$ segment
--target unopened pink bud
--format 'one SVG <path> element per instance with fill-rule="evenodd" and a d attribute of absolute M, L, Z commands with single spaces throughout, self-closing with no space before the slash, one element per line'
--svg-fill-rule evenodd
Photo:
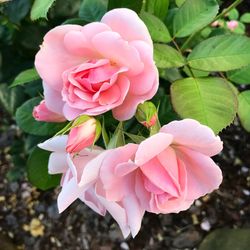
<path fill-rule="evenodd" d="M 141 125 L 142 123 L 145 127 L 149 128 L 153 126 L 154 126 L 157 121 L 157 114 L 154 114 L 151 118 L 149 122 L 145 121 L 141 122 Z"/>
<path fill-rule="evenodd" d="M 67 152 L 72 153 L 80 152 L 80 151 L 89 146 L 93 145 L 95 139 L 96 133 L 96 120 L 93 118 L 91 118 L 88 120 L 76 127 L 72 128 L 69 134 L 66 148 Z"/>
<path fill-rule="evenodd" d="M 42 100 L 39 105 L 35 106 L 32 114 L 35 119 L 35 120 L 39 121 L 52 122 L 61 122 L 65 121 L 65 118 L 61 115 L 57 113 L 50 111 L 47 107 L 44 100 Z"/>
<path fill-rule="evenodd" d="M 216 27 L 219 26 L 219 21 L 217 20 L 218 21 L 214 21 L 211 25 L 212 27 Z"/>
<path fill-rule="evenodd" d="M 228 30 L 229 28 L 232 32 L 233 31 L 237 28 L 239 24 L 238 21 L 234 20 L 230 21 L 228 21 L 227 24 Z"/>

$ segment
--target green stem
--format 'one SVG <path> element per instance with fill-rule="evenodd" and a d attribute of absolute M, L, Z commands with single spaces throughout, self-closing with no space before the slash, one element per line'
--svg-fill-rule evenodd
<path fill-rule="evenodd" d="M 223 10 L 220 14 L 216 16 L 210 24 L 224 16 L 234 8 L 238 6 L 242 1 L 243 3 L 243 0 L 236 0 L 235 2 L 230 5 L 230 6 Z M 182 52 L 189 44 L 191 40 L 207 26 L 207 25 L 204 27 L 203 27 L 196 32 L 194 33 L 190 36 L 189 36 L 182 46 L 181 48 Z"/>

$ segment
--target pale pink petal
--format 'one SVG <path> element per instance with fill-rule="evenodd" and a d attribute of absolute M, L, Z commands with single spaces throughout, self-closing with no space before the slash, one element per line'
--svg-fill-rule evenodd
<path fill-rule="evenodd" d="M 71 31 L 80 31 L 82 28 L 82 26 L 76 25 L 62 25 L 58 26 L 51 30 L 45 35 L 43 43 L 40 50 L 36 55 L 35 60 L 35 65 L 38 72 L 42 79 L 49 85 L 56 90 L 60 91 L 62 88 L 62 73 L 66 70 L 83 62 L 83 55 L 73 55 L 65 48 L 64 43 L 64 38 L 67 33 Z"/>
<path fill-rule="evenodd" d="M 103 216 L 105 215 L 106 211 L 105 207 L 102 204 L 99 200 L 95 192 L 93 187 L 92 187 L 90 188 L 89 188 L 85 191 L 81 193 L 79 198 L 88 206 L 97 213 Z"/>
<path fill-rule="evenodd" d="M 96 49 L 104 58 L 108 58 L 109 59 L 114 63 L 120 66 L 124 66 L 128 68 L 130 73 L 132 74 L 136 74 L 140 73 L 143 69 L 143 67 L 144 67 L 139 54 L 137 50 L 132 46 L 129 45 L 128 42 L 123 40 L 118 33 L 108 31 L 97 34 L 92 40 L 92 42 Z"/>
<path fill-rule="evenodd" d="M 142 220 L 145 210 L 141 207 L 137 198 L 135 195 L 132 194 L 125 197 L 122 202 L 125 209 L 127 215 L 127 219 L 128 223 L 132 236 L 133 237 L 135 237 L 138 233 L 141 227 L 141 224 Z"/>
<path fill-rule="evenodd" d="M 135 193 L 140 201 L 141 207 L 145 208 L 148 212 L 149 210 L 149 206 L 150 196 L 151 196 L 149 192 L 145 189 L 144 182 L 144 177 L 145 177 L 141 171 L 137 171 L 136 173 L 135 188 Z"/>
<path fill-rule="evenodd" d="M 190 119 L 183 119 L 185 120 L 169 122 L 169 124 L 163 126 L 160 131 L 165 133 L 172 134 L 174 138 L 173 140 L 173 144 L 185 146 L 196 151 L 198 151 L 209 156 L 212 156 L 219 153 L 223 149 L 222 142 L 219 136 L 215 136 L 214 132 L 208 127 L 199 123 L 198 121 Z"/>
<path fill-rule="evenodd" d="M 54 152 L 50 154 L 48 166 L 48 170 L 49 174 L 57 174 L 64 173 L 66 172 L 68 168 L 67 161 L 67 154 L 63 152 L 57 153 L 59 152 Z"/>
<path fill-rule="evenodd" d="M 126 175 L 132 172 L 138 168 L 138 167 L 133 161 L 129 160 L 128 162 L 125 162 L 117 164 L 115 168 L 114 173 L 117 177 L 121 177 Z"/>
<path fill-rule="evenodd" d="M 49 139 L 42 143 L 38 144 L 38 147 L 45 150 L 53 152 L 60 152 L 65 153 L 66 146 L 68 137 L 67 135 L 62 135 L 60 136 L 56 136 Z"/>
<path fill-rule="evenodd" d="M 129 9 L 122 8 L 118 9 L 114 9 L 106 13 L 103 17 L 101 21 L 102 22 L 106 24 L 114 31 L 119 33 L 122 37 L 124 39 L 128 41 L 138 40 L 142 40 L 149 44 L 152 48 L 152 41 L 147 28 L 146 26 L 134 11 L 133 11 Z"/>
<path fill-rule="evenodd" d="M 99 22 L 93 22 L 88 24 L 87 24 L 83 26 L 81 32 L 83 33 L 87 40 L 91 41 L 94 36 L 99 33 L 107 31 L 111 31 L 111 28 L 107 25 L 103 23 Z"/>
<path fill-rule="evenodd" d="M 184 147 L 179 146 L 177 153 L 179 157 L 185 165 L 186 170 L 187 174 L 187 200 L 197 199 L 202 196 L 213 191 L 218 188 L 222 181 L 222 173 L 220 169 L 211 158 L 207 156 Z"/>
<path fill-rule="evenodd" d="M 81 115 L 82 113 L 83 115 L 83 111 L 82 110 L 70 107 L 67 103 L 65 103 L 63 109 L 64 117 L 65 115 L 66 119 L 70 121 L 73 120 L 77 117 Z"/>
<path fill-rule="evenodd" d="M 78 198 L 83 191 L 84 190 L 78 187 L 80 186 L 78 186 L 75 178 L 71 178 L 70 181 L 63 185 L 62 188 L 61 192 L 59 194 L 57 201 L 59 212 L 60 213 L 62 212 Z"/>
<path fill-rule="evenodd" d="M 140 166 L 144 164 L 164 150 L 172 143 L 173 137 L 172 135 L 163 133 L 158 133 L 148 138 L 142 142 L 139 146 L 135 156 L 135 164 L 136 164 Z"/>
<path fill-rule="evenodd" d="M 141 59 L 144 64 L 144 68 L 142 72 L 139 74 L 135 76 L 131 76 L 130 78 L 131 84 L 130 90 L 131 94 L 136 95 L 145 95 L 149 92 L 150 92 L 153 87 L 156 83 L 158 87 L 158 71 L 155 65 L 153 58 L 153 51 L 151 47 L 149 45 L 142 41 L 134 41 L 130 43 L 130 44 L 136 48 L 140 55 Z"/>
<path fill-rule="evenodd" d="M 153 158 L 140 167 L 141 170 L 146 177 L 157 187 L 174 197 L 178 197 L 179 194 L 178 189 L 174 182 L 172 180 L 168 173 L 165 169 L 160 163 L 157 158 Z M 154 190 L 148 190 L 152 192 Z"/>
<path fill-rule="evenodd" d="M 61 91 L 58 91 L 54 89 L 44 82 L 43 81 L 44 96 L 45 102 L 48 109 L 59 114 L 63 114 L 63 107 L 64 103 L 62 99 L 62 96 Z"/>
<path fill-rule="evenodd" d="M 104 151 L 96 157 L 87 163 L 83 171 L 82 176 L 80 181 L 79 186 L 89 186 L 93 182 L 97 180 L 100 168 L 102 163 L 109 151 L 110 150 L 105 150 L 107 151 Z"/>
<path fill-rule="evenodd" d="M 130 233 L 130 231 L 129 227 L 127 223 L 127 217 L 125 209 L 117 203 L 116 202 L 112 202 L 107 200 L 101 196 L 98 196 L 98 198 L 106 209 L 116 221 L 118 224 L 121 230 L 124 237 L 125 238 L 127 238 Z"/>

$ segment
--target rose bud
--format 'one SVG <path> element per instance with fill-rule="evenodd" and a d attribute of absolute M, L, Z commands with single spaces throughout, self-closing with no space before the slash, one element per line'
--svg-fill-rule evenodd
<path fill-rule="evenodd" d="M 65 121 L 65 118 L 61 115 L 57 113 L 50 111 L 47 107 L 44 100 L 42 100 L 39 105 L 35 106 L 32 114 L 35 119 L 35 120 L 39 121 L 50 122 L 61 122 Z"/>
<path fill-rule="evenodd" d="M 71 153 L 75 153 L 80 151 L 87 147 L 88 147 L 94 144 L 94 143 L 101 133 L 97 131 L 101 131 L 100 128 L 101 127 L 100 122 L 93 118 L 86 119 L 82 119 L 85 120 L 82 123 L 78 124 L 81 117 L 74 122 L 77 123 L 77 125 L 73 127 L 70 131 L 68 138 L 66 149 L 67 152 Z M 85 118 L 87 116 L 81 116 Z"/>
<path fill-rule="evenodd" d="M 228 21 L 227 24 L 228 29 L 232 31 L 233 31 L 237 28 L 239 24 L 238 21 L 234 20 L 230 21 Z"/>

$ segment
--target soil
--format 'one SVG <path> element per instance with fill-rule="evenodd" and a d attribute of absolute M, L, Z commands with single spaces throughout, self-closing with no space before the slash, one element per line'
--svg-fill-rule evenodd
<path fill-rule="evenodd" d="M 59 189 L 42 192 L 31 186 L 25 179 L 15 182 L 7 182 L 6 175 L 9 168 L 10 156 L 8 152 L 8 142 L 5 143 L 5 149 L 1 152 L 0 185 L 0 250 L 16 249 L 39 250 L 47 250 L 65 249 L 69 250 L 86 249 L 98 249 L 102 250 L 119 249 L 155 249 L 167 249 L 171 250 L 184 249 L 196 249 L 207 234 L 217 228 L 250 228 L 250 134 L 244 131 L 239 124 L 234 124 L 220 134 L 224 143 L 224 151 L 213 160 L 222 168 L 224 179 L 219 190 L 196 201 L 189 210 L 176 214 L 161 215 L 147 214 L 144 217 L 141 230 L 135 239 L 131 238 L 124 240 L 117 225 L 110 216 L 101 217 L 83 204 L 77 201 L 61 214 L 58 214 L 56 200 Z M 19 132 L 13 128 L 9 128 L 8 134 L 13 135 L 13 130 Z M 1 241 L 9 242 L 8 248 L 1 243 Z"/>

